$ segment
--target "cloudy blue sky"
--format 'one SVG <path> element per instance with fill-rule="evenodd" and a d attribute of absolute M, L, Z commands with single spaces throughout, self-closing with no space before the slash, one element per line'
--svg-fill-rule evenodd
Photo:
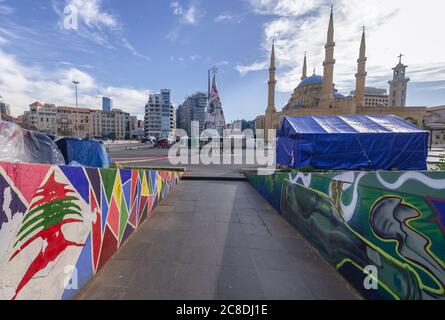
<path fill-rule="evenodd" d="M 411 78 L 408 101 L 410 105 L 445 105 L 445 43 L 440 25 L 445 9 L 445 1 L 423 0 L 421 5 L 413 0 L 197 0 L 32 0 L 0 0 L 0 94 L 5 102 L 11 103 L 15 115 L 22 113 L 33 100 L 73 106 L 74 98 L 72 80 L 80 81 L 80 106 L 100 109 L 100 97 L 104 95 L 113 97 L 116 106 L 140 116 L 149 93 L 164 88 L 171 88 L 174 105 L 180 104 L 186 95 L 207 88 L 207 69 L 214 65 L 219 68 L 218 82 L 227 120 L 243 118 L 252 119 L 264 111 L 266 104 L 267 63 L 272 38 L 276 39 L 278 66 L 277 108 L 281 108 L 299 82 L 302 58 L 307 50 L 310 71 L 315 67 L 318 74 L 322 73 L 323 49 L 326 33 L 330 3 L 335 5 L 336 51 L 335 83 L 342 92 L 347 93 L 354 88 L 354 76 L 362 25 L 366 25 L 368 46 L 368 85 L 386 88 L 398 55 L 402 51 Z M 72 8 L 78 9 L 78 29 L 65 28 L 66 18 Z"/>

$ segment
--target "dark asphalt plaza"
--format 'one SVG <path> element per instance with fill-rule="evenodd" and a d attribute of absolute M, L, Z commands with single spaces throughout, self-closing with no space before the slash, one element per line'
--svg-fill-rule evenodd
<path fill-rule="evenodd" d="M 360 297 L 347 283 L 294 228 L 289 225 L 246 181 L 184 181 L 177 185 L 168 197 L 127 241 L 81 293 L 77 299 L 174 300 L 244 300 L 261 299 L 269 300 L 282 299 L 286 300 L 301 299 L 336 299 L 341 300 L 360 299 Z"/>
<path fill-rule="evenodd" d="M 215 178 L 242 178 L 240 171 L 245 165 L 180 165 L 187 168 L 188 175 L 197 177 L 201 180 L 182 180 L 160 204 L 153 213 L 127 241 L 79 295 L 77 299 L 174 300 L 247 300 L 260 299 L 264 300 L 325 299 L 353 300 L 362 298 L 348 284 L 294 228 L 288 224 L 248 182 L 230 179 L 226 181 L 215 181 Z M 111 152 L 114 161 L 124 166 L 170 167 L 165 148 Z"/>

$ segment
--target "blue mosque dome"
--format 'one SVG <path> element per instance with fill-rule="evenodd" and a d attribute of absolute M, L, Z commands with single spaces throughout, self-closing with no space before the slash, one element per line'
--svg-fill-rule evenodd
<path fill-rule="evenodd" d="M 293 108 L 303 108 L 303 105 L 297 102 L 293 104 L 292 107 Z"/>
<path fill-rule="evenodd" d="M 318 84 L 322 84 L 323 80 L 323 77 L 315 74 L 309 77 L 308 77 L 300 82 L 299 87 L 304 86 Z"/>
<path fill-rule="evenodd" d="M 346 97 L 342 94 L 338 92 L 336 92 L 335 94 L 334 92 L 334 97 L 337 99 L 345 99 Z"/>

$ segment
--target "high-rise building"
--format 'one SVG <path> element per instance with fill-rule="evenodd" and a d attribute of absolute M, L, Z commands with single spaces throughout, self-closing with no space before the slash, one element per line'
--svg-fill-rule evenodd
<path fill-rule="evenodd" d="M 3 116 L 10 116 L 11 114 L 11 112 L 10 105 L 4 102 L 3 101 L 1 94 L 0 96 L 0 117 Z"/>
<path fill-rule="evenodd" d="M 136 130 L 138 125 L 138 121 L 137 116 L 130 116 L 130 129 L 132 130 Z"/>
<path fill-rule="evenodd" d="M 175 126 L 175 111 L 173 106 L 171 102 L 171 94 L 170 90 L 166 89 L 162 89 L 159 94 L 150 94 L 149 100 L 145 106 L 145 134 L 147 138 L 151 137 L 162 138 L 168 138 L 174 130 Z"/>
<path fill-rule="evenodd" d="M 113 100 L 110 98 L 106 97 L 102 97 L 102 110 L 108 112 L 110 112 L 113 108 Z"/>
<path fill-rule="evenodd" d="M 393 68 L 393 79 L 387 83 L 391 84 L 390 85 L 390 105 L 393 107 L 406 107 L 407 86 L 410 79 L 406 75 L 406 71 L 407 65 L 402 64 L 402 60 L 403 55 L 401 53 L 399 57 L 399 62 L 396 67 Z"/>
<path fill-rule="evenodd" d="M 208 99 L 207 94 L 202 92 L 198 92 L 186 98 L 184 102 L 178 107 L 176 114 L 176 118 L 177 128 L 183 129 L 187 132 L 188 136 L 191 136 L 191 125 L 193 121 L 199 122 L 199 131 L 202 132 L 204 124 L 204 117 Z"/>

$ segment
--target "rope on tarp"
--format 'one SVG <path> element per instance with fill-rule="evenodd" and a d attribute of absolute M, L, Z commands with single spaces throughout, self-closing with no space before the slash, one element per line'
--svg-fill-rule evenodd
<path fill-rule="evenodd" d="M 367 159 L 368 163 L 368 169 L 370 169 L 372 165 L 372 162 L 362 145 L 357 135 L 354 135 L 354 136 L 357 140 L 363 152 L 363 153 Z"/>

